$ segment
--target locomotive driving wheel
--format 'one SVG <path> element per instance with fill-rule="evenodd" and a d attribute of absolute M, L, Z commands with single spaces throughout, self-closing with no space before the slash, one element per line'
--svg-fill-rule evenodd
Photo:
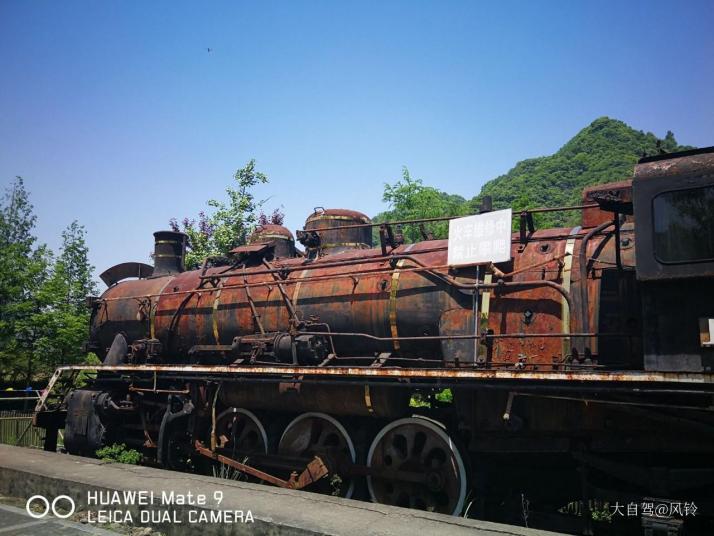
<path fill-rule="evenodd" d="M 367 465 L 375 473 L 367 478 L 368 489 L 373 502 L 419 509 L 453 515 L 459 515 L 463 508 L 467 490 L 467 479 L 465 466 L 457 447 L 440 424 L 425 418 L 415 417 L 396 420 L 383 428 L 376 436 L 368 452 Z"/>
<path fill-rule="evenodd" d="M 310 412 L 298 416 L 287 426 L 279 442 L 278 449 L 279 454 L 286 456 L 309 458 L 319 456 L 331 467 L 332 472 L 325 477 L 312 484 L 307 490 L 315 492 L 334 495 L 347 498 L 352 496 L 354 489 L 354 483 L 352 479 L 340 474 L 340 467 L 355 462 L 356 456 L 353 442 L 345 428 L 334 418 L 324 413 Z"/>
<path fill-rule="evenodd" d="M 248 410 L 240 408 L 231 407 L 220 414 L 216 417 L 215 432 L 218 447 L 232 453 L 239 452 L 243 454 L 259 453 L 266 454 L 268 450 L 268 442 L 266 432 L 262 424 L 256 415 Z"/>

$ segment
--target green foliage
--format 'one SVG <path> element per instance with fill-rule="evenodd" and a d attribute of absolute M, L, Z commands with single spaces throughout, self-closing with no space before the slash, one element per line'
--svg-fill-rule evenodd
<path fill-rule="evenodd" d="M 453 402 L 453 394 L 451 389 L 447 388 L 435 394 L 435 399 L 442 403 L 449 404 Z"/>
<path fill-rule="evenodd" d="M 87 371 L 83 370 L 78 373 L 74 382 L 74 386 L 77 388 L 81 388 L 85 386 L 91 380 L 95 378 L 96 371 Z M 91 352 L 87 354 L 87 355 L 82 364 L 89 365 L 101 365 L 102 362 L 96 354 Z"/>
<path fill-rule="evenodd" d="M 432 405 L 428 393 L 420 392 L 418 391 L 413 393 L 410 399 L 409 407 L 417 408 L 424 407 L 432 408 Z M 453 395 L 451 389 L 447 388 L 434 393 L 432 398 L 441 404 L 453 404 Z"/>
<path fill-rule="evenodd" d="M 467 201 L 460 197 L 447 194 L 410 177 L 408 170 L 404 168 L 403 178 L 392 185 L 385 185 L 383 200 L 389 204 L 391 210 L 375 215 L 374 222 L 427 218 L 441 216 L 474 214 L 478 212 L 483 195 L 492 196 L 494 209 L 512 208 L 515 212 L 529 208 L 581 205 L 582 190 L 588 186 L 623 180 L 631 178 L 636 161 L 644 155 L 657 154 L 661 151 L 672 152 L 692 148 L 679 145 L 670 130 L 662 140 L 650 133 L 634 130 L 623 122 L 602 116 L 582 130 L 553 155 L 528 159 L 517 163 L 509 172 L 485 183 L 478 195 Z M 536 214 L 535 221 L 537 228 L 573 226 L 580 222 L 580 213 L 576 211 Z M 446 223 L 425 225 L 438 238 L 445 238 L 448 227 Z M 404 232 L 408 241 L 421 240 L 418 227 L 412 226 Z"/>
<path fill-rule="evenodd" d="M 653 134 L 635 130 L 623 122 L 602 116 L 582 130 L 553 155 L 524 160 L 518 163 L 507 173 L 487 182 L 482 188 L 480 194 L 470 201 L 471 211 L 480 204 L 482 196 L 491 195 L 495 209 L 512 207 L 514 212 L 529 208 L 564 206 L 581 204 L 583 189 L 588 186 L 624 180 L 631 177 L 637 160 L 644 155 L 658 154 L 660 150 L 670 152 L 692 148 L 678 145 L 672 132 L 668 131 L 664 139 L 659 139 Z M 581 213 L 575 211 L 536 215 L 536 226 L 542 228 L 578 225 Z"/>
<path fill-rule="evenodd" d="M 36 218 L 21 176 L 17 178 L 7 191 L 0 207 L 0 375 L 8 381 L 15 382 L 23 378 L 29 383 L 34 370 L 34 345 L 37 335 L 31 318 L 41 310 L 42 303 L 37 294 L 37 289 L 43 286 L 48 276 L 48 268 L 51 262 L 51 254 L 44 245 L 35 246 L 36 239 L 32 233 Z"/>
<path fill-rule="evenodd" d="M 388 184 L 384 185 L 383 201 L 389 204 L 390 210 L 380 213 L 372 219 L 376 222 L 406 220 L 458 215 L 466 214 L 467 207 L 463 198 L 459 196 L 447 194 L 435 188 L 423 185 L 423 181 L 419 179 L 413 179 L 406 167 L 403 167 L 402 179 L 392 185 Z M 403 232 L 406 242 L 415 242 L 423 239 L 418 224 L 404 225 Z M 448 233 L 448 222 L 439 222 L 426 225 L 435 238 L 445 238 Z M 377 242 L 379 237 L 375 237 Z"/>
<path fill-rule="evenodd" d="M 140 463 L 142 456 L 139 452 L 133 449 L 127 449 L 125 444 L 113 444 L 113 445 L 105 447 L 96 451 L 96 454 L 99 459 L 105 461 L 136 465 Z"/>
<path fill-rule="evenodd" d="M 43 365 L 46 370 L 52 370 L 61 364 L 74 364 L 87 360 L 87 355 L 82 353 L 81 348 L 87 337 L 90 313 L 85 304 L 85 298 L 98 292 L 96 285 L 92 278 L 93 267 L 89 264 L 85 228 L 74 221 L 62 233 L 62 247 L 46 281 L 38 290 L 38 300 L 43 306 L 31 319 L 37 335 L 34 346 L 35 361 Z"/>
<path fill-rule="evenodd" d="M 256 185 L 269 182 L 267 176 L 255 170 L 255 160 L 251 159 L 243 168 L 237 170 L 233 177 L 237 187 L 228 187 L 226 191 L 228 200 L 225 202 L 211 199 L 207 203 L 213 210 L 210 216 L 201 211 L 197 219 L 184 218 L 180 225 L 175 218 L 169 222 L 173 230 L 185 232 L 188 236 L 189 250 L 186 257 L 186 268 L 191 269 L 199 267 L 205 258 L 211 256 L 225 256 L 232 249 L 245 243 L 247 238 L 254 228 L 259 216 L 258 211 L 265 201 L 256 201 L 252 190 Z"/>
<path fill-rule="evenodd" d="M 427 397 L 423 393 L 419 392 L 414 392 L 410 398 L 409 407 L 416 408 L 425 407 L 429 408 L 431 405 Z"/>
<path fill-rule="evenodd" d="M 43 245 L 35 245 L 36 239 L 32 233 L 36 220 L 23 180 L 19 176 L 8 190 L 0 208 L 0 377 L 12 383 L 22 379 L 28 384 L 35 378 L 49 375 L 58 364 L 75 363 L 86 359 L 80 348 L 86 339 L 89 314 L 84 305 L 84 297 L 97 292 L 92 276 L 92 267 L 89 263 L 84 228 L 75 221 L 62 233 L 63 245 L 57 258 Z"/>

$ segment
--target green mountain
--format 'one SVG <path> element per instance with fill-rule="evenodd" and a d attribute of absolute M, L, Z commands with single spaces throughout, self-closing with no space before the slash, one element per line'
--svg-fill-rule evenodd
<path fill-rule="evenodd" d="M 383 200 L 390 204 L 390 209 L 375 216 L 374 222 L 415 219 L 451 215 L 461 215 L 477 213 L 484 195 L 492 196 L 494 209 L 511 207 L 515 211 L 531 208 L 576 205 L 581 203 L 582 190 L 588 186 L 623 180 L 631 177 L 636 161 L 643 156 L 688 149 L 693 147 L 679 145 L 670 131 L 661 139 L 653 134 L 635 130 L 621 121 L 602 116 L 591 123 L 552 155 L 528 159 L 518 162 L 509 172 L 485 183 L 478 195 L 469 200 L 424 185 L 421 180 L 411 178 L 405 167 L 402 179 L 391 185 L 385 185 Z M 535 221 L 538 228 L 576 225 L 580 219 L 580 213 L 575 211 L 535 215 Z M 446 224 L 430 224 L 429 229 L 438 239 L 446 236 L 447 228 Z M 414 226 L 405 226 L 405 236 L 408 241 L 418 240 L 420 233 Z"/>
<path fill-rule="evenodd" d="M 494 208 L 512 207 L 514 211 L 529 208 L 574 205 L 580 204 L 582 189 L 588 186 L 627 179 L 632 175 L 635 163 L 643 156 L 688 149 L 693 147 L 678 145 L 671 130 L 661 139 L 651 133 L 636 130 L 619 120 L 601 117 L 582 130 L 553 155 L 528 159 L 519 162 L 507 173 L 485 183 L 479 195 L 470 201 L 472 212 L 479 206 L 481 196 L 489 195 L 493 198 Z M 540 215 L 539 227 L 570 225 L 580 220 L 577 211 Z"/>

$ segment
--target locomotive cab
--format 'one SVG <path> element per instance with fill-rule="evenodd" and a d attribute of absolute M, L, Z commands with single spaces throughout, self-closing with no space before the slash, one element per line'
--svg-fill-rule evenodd
<path fill-rule="evenodd" d="M 639 231 L 636 244 L 637 278 L 641 283 L 644 337 L 644 362 L 646 370 L 702 372 L 711 371 L 714 366 L 714 147 L 643 158 L 636 167 L 633 182 L 633 196 L 636 226 Z"/>

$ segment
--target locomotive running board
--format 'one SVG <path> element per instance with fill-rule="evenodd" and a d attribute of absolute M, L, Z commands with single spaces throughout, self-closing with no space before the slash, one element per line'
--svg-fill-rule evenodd
<path fill-rule="evenodd" d="M 518 380 L 522 386 L 532 383 L 560 383 L 584 385 L 602 383 L 612 383 L 623 385 L 649 384 L 655 386 L 670 384 L 693 387 L 701 386 L 708 390 L 714 388 L 714 373 L 661 372 L 641 371 L 540 371 L 466 368 L 438 369 L 410 369 L 395 367 L 321 367 L 269 366 L 176 365 L 147 365 L 66 365 L 57 368 L 37 403 L 35 412 L 42 411 L 55 384 L 64 372 L 80 372 L 152 373 L 155 382 L 158 374 L 209 376 L 216 375 L 229 379 L 233 377 L 265 377 L 306 376 L 314 378 L 404 380 L 466 381 L 481 382 L 488 380 L 501 381 Z"/>
<path fill-rule="evenodd" d="M 543 371 L 466 368 L 429 368 L 371 367 L 312 367 L 243 365 L 239 366 L 211 365 L 158 365 L 142 364 L 140 365 L 70 365 L 57 367 L 53 379 L 65 371 L 128 372 L 186 373 L 255 376 L 282 376 L 286 375 L 305 376 L 397 378 L 426 379 L 451 379 L 466 380 L 471 379 L 561 381 L 606 382 L 667 383 L 714 384 L 714 374 L 710 373 L 634 371 L 597 371 L 593 370 Z"/>

